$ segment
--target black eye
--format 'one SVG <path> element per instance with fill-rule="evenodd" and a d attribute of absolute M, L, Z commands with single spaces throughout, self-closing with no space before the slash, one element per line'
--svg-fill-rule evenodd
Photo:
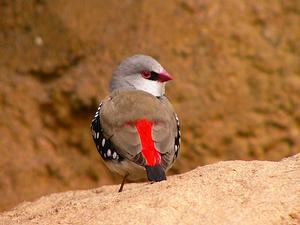
<path fill-rule="evenodd" d="M 151 71 L 144 71 L 140 73 L 142 74 L 142 76 L 146 79 L 155 81 L 158 80 L 159 74 L 155 72 Z"/>

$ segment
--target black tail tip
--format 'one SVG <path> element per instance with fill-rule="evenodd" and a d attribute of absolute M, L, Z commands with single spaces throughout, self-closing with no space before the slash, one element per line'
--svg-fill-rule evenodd
<path fill-rule="evenodd" d="M 160 164 L 158 164 L 154 166 L 146 166 L 145 169 L 146 167 L 147 176 L 149 181 L 153 181 L 157 182 L 159 181 L 166 180 L 166 175 L 164 170 Z"/>

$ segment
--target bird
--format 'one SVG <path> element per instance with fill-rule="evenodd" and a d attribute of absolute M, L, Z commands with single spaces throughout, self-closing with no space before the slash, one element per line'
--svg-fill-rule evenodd
<path fill-rule="evenodd" d="M 166 180 L 166 172 L 174 163 L 178 156 L 181 137 L 179 121 L 178 117 L 165 93 L 165 83 L 174 79 L 155 59 L 147 55 L 138 54 L 127 58 L 122 61 L 113 73 L 109 86 L 109 95 L 101 101 L 92 121 L 91 126 L 91 133 L 98 152 L 109 169 L 124 177 L 118 192 L 122 191 L 126 180 L 136 180 L 146 178 L 152 183 Z"/>

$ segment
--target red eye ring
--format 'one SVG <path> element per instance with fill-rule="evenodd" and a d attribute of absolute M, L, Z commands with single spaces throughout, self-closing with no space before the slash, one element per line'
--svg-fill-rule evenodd
<path fill-rule="evenodd" d="M 149 79 L 151 76 L 151 72 L 149 71 L 143 71 L 141 72 L 142 76 L 146 79 Z"/>

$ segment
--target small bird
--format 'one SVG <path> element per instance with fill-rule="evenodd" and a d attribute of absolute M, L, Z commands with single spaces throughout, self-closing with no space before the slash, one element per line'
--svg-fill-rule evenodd
<path fill-rule="evenodd" d="M 177 157 L 180 146 L 180 131 L 179 120 L 173 109 L 171 104 L 165 95 L 165 83 L 173 79 L 171 75 L 152 57 L 144 55 L 134 55 L 124 60 L 114 72 L 110 83 L 109 94 L 100 104 L 92 121 L 91 128 L 92 135 L 97 149 L 109 169 L 124 177 L 119 190 L 121 192 L 125 183 L 126 179 L 135 180 L 145 178 L 152 182 L 156 182 L 166 180 L 166 172 L 173 164 Z"/>

